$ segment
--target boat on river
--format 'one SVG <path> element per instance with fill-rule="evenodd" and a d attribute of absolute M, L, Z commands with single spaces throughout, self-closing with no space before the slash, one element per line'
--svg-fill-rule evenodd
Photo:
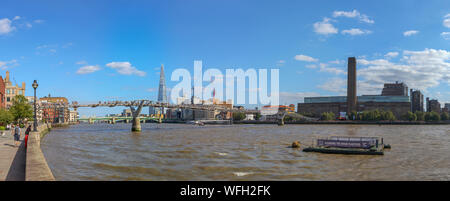
<path fill-rule="evenodd" d="M 314 152 L 330 154 L 341 154 L 364 155 L 384 155 L 384 150 L 390 148 L 390 145 L 384 143 L 384 139 L 377 137 L 354 137 L 336 136 L 331 137 L 318 139 L 317 138 L 316 144 L 302 150 L 305 152 Z"/>

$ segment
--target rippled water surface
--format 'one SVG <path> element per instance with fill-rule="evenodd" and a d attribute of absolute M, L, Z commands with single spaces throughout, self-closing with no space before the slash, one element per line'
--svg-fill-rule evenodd
<path fill-rule="evenodd" d="M 68 128 L 53 129 L 42 141 L 41 147 L 52 171 L 57 180 L 450 180 L 450 126 L 446 125 L 404 125 L 288 125 L 281 127 L 274 125 L 253 125 L 207 126 L 201 127 L 184 124 L 142 124 L 143 130 L 140 134 L 130 132 L 131 124 L 85 124 L 75 125 Z M 385 143 L 392 144 L 392 149 L 385 152 L 385 156 L 360 156 L 308 153 L 303 152 L 299 149 L 286 148 L 294 141 L 299 140 L 303 146 L 310 145 L 315 138 L 333 135 L 354 136 L 375 136 L 384 137 Z"/>

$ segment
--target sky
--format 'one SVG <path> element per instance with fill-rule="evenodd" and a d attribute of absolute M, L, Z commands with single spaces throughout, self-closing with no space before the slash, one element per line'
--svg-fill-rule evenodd
<path fill-rule="evenodd" d="M 68 1 L 40 0 L 33 1 L 11 0 L 1 0 L 0 7 L 0 74 L 4 77 L 6 71 L 10 71 L 14 82 L 27 84 L 26 96 L 34 95 L 30 84 L 37 79 L 39 86 L 37 92 L 38 97 L 50 95 L 67 97 L 71 101 L 86 103 L 112 100 L 157 99 L 160 65 L 165 65 L 166 85 L 170 89 L 179 82 L 170 81 L 170 75 L 175 69 L 184 68 L 193 72 L 194 60 L 202 60 L 204 69 L 215 68 L 224 71 L 229 68 L 279 69 L 280 104 L 302 103 L 304 97 L 346 95 L 347 57 L 357 57 L 358 95 L 380 94 L 384 82 L 404 81 L 410 88 L 419 89 L 427 97 L 437 99 L 442 103 L 450 103 L 450 1 L 435 0 L 427 1 L 410 0 L 378 1 L 334 1 L 330 0 L 304 1 L 232 0 L 125 1 L 87 0 Z M 98 108 L 94 109 L 80 109 L 80 115 L 102 115 L 120 112 L 123 108 Z"/>

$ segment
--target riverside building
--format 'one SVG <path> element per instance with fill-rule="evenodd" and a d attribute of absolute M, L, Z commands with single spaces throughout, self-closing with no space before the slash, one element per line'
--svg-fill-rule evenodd
<path fill-rule="evenodd" d="M 348 75 L 347 96 L 310 97 L 305 97 L 303 103 L 298 103 L 297 112 L 301 114 L 309 114 L 318 117 L 325 112 L 332 112 L 337 116 L 342 113 L 348 114 L 350 112 L 354 111 L 358 112 L 377 109 L 387 111 L 392 111 L 394 115 L 398 118 L 410 111 L 411 111 L 411 102 L 408 93 L 408 88 L 406 84 L 397 82 L 395 83 L 386 83 L 381 94 L 382 95 L 368 95 L 356 96 L 357 83 L 356 80 L 356 60 L 353 56 L 348 59 Z"/>

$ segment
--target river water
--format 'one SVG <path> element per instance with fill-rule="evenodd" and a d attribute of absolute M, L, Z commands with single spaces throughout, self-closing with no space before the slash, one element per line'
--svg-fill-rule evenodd
<path fill-rule="evenodd" d="M 183 124 L 142 124 L 143 131 L 139 134 L 130 132 L 131 124 L 85 124 L 75 125 L 68 128 L 55 128 L 41 141 L 41 147 L 56 180 L 450 180 L 450 126 L 446 125 L 289 125 L 280 127 L 276 125 L 263 125 L 199 126 Z M 294 141 L 299 140 L 303 147 L 310 145 L 315 138 L 333 135 L 352 136 L 378 136 L 384 138 L 385 143 L 391 144 L 392 149 L 385 151 L 385 156 L 336 155 L 332 154 L 306 153 L 298 149 L 286 148 Z"/>

